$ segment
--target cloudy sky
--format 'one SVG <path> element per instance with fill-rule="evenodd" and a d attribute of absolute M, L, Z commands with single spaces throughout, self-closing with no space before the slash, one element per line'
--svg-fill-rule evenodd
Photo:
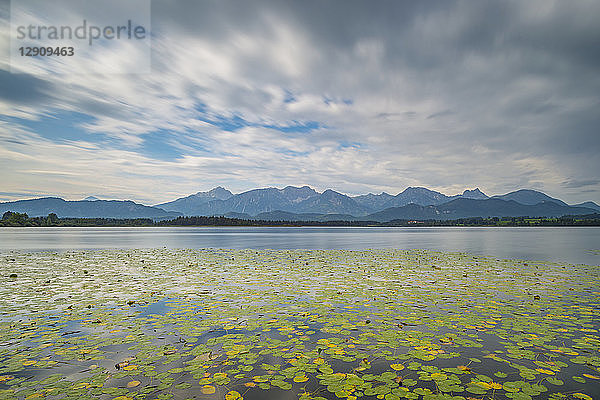
<path fill-rule="evenodd" d="M 51 194 L 75 200 L 91 195 L 154 204 L 221 185 L 235 192 L 260 187 L 308 184 L 318 190 L 329 188 L 348 194 L 388 192 L 395 195 L 409 186 L 423 186 L 452 195 L 477 186 L 489 194 L 500 194 L 521 188 L 534 188 L 571 203 L 592 200 L 600 204 L 600 1 L 354 1 L 344 0 L 202 1 L 152 1 L 152 73 L 142 74 L 15 74 L 10 72 L 10 8 L 6 0 L 0 0 L 0 200 L 15 200 Z"/>

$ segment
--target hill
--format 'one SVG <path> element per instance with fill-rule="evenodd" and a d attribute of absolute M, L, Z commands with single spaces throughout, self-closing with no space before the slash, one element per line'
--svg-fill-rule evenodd
<path fill-rule="evenodd" d="M 113 218 L 124 219 L 147 218 L 157 219 L 174 218 L 181 215 L 181 213 L 175 212 L 168 212 L 162 209 L 138 204 L 131 201 L 105 200 L 98 200 L 90 201 L 86 200 L 76 201 L 67 201 L 63 199 L 54 197 L 43 198 L 0 203 L 0 214 L 10 211 L 14 212 L 25 213 L 30 217 L 43 216 L 54 213 L 61 218 L 69 217 L 74 218 Z"/>
<path fill-rule="evenodd" d="M 505 200 L 513 200 L 520 204 L 529 205 L 533 205 L 547 201 L 556 203 L 567 207 L 567 204 L 561 200 L 554 198 L 549 196 L 544 193 L 534 190 L 524 189 L 519 189 L 521 190 L 514 191 L 504 195 L 493 196 L 493 198 Z"/>
<path fill-rule="evenodd" d="M 399 219 L 428 220 L 426 219 L 447 220 L 475 217 L 515 217 L 519 216 L 538 217 L 557 217 L 567 215 L 578 215 L 593 214 L 594 210 L 589 208 L 566 206 L 550 201 L 529 205 L 521 204 L 513 200 L 504 200 L 497 198 L 493 198 L 482 200 L 459 198 L 437 206 L 423 206 L 412 204 L 402 207 L 391 208 L 368 215 L 363 219 L 384 222 Z"/>

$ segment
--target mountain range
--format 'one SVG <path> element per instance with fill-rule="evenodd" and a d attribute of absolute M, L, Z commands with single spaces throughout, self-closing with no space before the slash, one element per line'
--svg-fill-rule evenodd
<path fill-rule="evenodd" d="M 433 219 L 438 220 L 450 220 L 473 217 L 514 217 L 518 216 L 539 217 L 559 217 L 565 215 L 583 215 L 598 212 L 590 208 L 566 206 L 550 201 L 544 201 L 533 205 L 519 203 L 514 200 L 505 200 L 498 198 L 491 198 L 483 200 L 460 198 L 439 205 L 424 206 L 416 204 L 411 204 L 401 207 L 394 207 L 366 216 L 369 221 L 386 222 L 399 219 L 404 220 L 410 219 L 423 220 Z"/>
<path fill-rule="evenodd" d="M 174 218 L 183 214 L 176 212 L 169 212 L 159 208 L 138 204 L 132 201 L 106 200 L 95 199 L 76 201 L 67 201 L 63 199 L 55 197 L 46 197 L 37 199 L 21 200 L 12 202 L 0 203 L 0 215 L 8 211 L 26 213 L 31 217 L 42 216 L 46 216 L 51 213 L 55 213 L 59 217 L 86 218 L 112 218 L 119 219 L 148 218 L 156 220 Z"/>
<path fill-rule="evenodd" d="M 181 212 L 186 215 L 223 215 L 234 218 L 246 218 L 272 220 L 330 220 L 334 217 L 341 220 L 362 219 L 380 220 L 385 218 L 396 219 L 447 219 L 477 216 L 555 216 L 570 214 L 585 214 L 600 211 L 600 207 L 592 202 L 588 202 L 571 206 L 562 201 L 535 190 L 522 189 L 502 195 L 489 197 L 477 188 L 472 190 L 466 190 L 460 195 L 449 196 L 423 187 L 410 187 L 394 196 L 387 193 L 375 194 L 371 193 L 352 197 L 328 189 L 320 193 L 307 186 L 297 187 L 289 186 L 282 189 L 273 188 L 255 189 L 235 195 L 219 187 L 207 192 L 203 192 L 167 203 L 159 204 L 155 206 L 170 211 Z M 214 194 L 217 190 L 223 195 L 217 199 Z"/>
<path fill-rule="evenodd" d="M 236 194 L 220 186 L 206 192 L 200 192 L 165 203 L 149 206 L 138 204 L 131 201 L 101 200 L 92 196 L 80 201 L 68 201 L 54 197 L 0 203 L 0 214 L 7 211 L 24 212 L 31 216 L 44 216 L 52 212 L 62 217 L 115 218 L 141 218 L 166 219 L 181 216 L 222 216 L 245 219 L 304 221 L 360 220 L 385 222 L 397 219 L 414 220 L 436 219 L 443 220 L 473 217 L 509 217 L 513 216 L 550 217 L 591 214 L 600 211 L 600 206 L 593 202 L 571 205 L 536 190 L 522 189 L 502 195 L 488 196 L 478 189 L 466 190 L 461 194 L 450 196 L 422 187 L 410 187 L 395 195 L 386 193 L 361 195 L 352 197 L 329 189 L 320 193 L 308 186 L 288 186 L 282 189 L 274 188 L 255 189 Z"/>

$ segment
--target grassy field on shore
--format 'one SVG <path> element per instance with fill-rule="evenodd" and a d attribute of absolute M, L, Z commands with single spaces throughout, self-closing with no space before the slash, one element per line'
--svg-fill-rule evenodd
<path fill-rule="evenodd" d="M 56 253 L 12 252 L 0 254 L 0 399 L 302 399 L 564 399 L 600 398 L 600 267 L 477 257 L 467 254 L 413 250 L 319 251 L 297 250 L 185 250 L 151 249 L 86 251 Z"/>

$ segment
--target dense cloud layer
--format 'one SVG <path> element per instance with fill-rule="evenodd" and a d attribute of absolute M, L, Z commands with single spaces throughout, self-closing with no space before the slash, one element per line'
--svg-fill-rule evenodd
<path fill-rule="evenodd" d="M 407 186 L 424 186 L 451 194 L 476 186 L 491 195 L 524 187 L 539 189 L 570 202 L 600 199 L 600 151 L 599 118 L 600 68 L 600 3 L 593 1 L 442 1 L 438 2 L 366 1 L 176 1 L 161 0 L 152 2 L 153 73 L 145 75 L 96 75 L 89 74 L 34 76 L 9 74 L 8 58 L 0 59 L 0 167 L 5 172 L 0 197 L 8 199 L 55 193 L 73 199 L 95 194 L 155 203 L 223 184 L 235 192 L 255 187 L 309 184 L 317 189 L 332 188 L 345 193 L 388 192 L 396 194 Z M 8 51 L 8 27 L 4 24 L 0 49 Z M 2 18 L 9 19 L 6 6 Z"/>

